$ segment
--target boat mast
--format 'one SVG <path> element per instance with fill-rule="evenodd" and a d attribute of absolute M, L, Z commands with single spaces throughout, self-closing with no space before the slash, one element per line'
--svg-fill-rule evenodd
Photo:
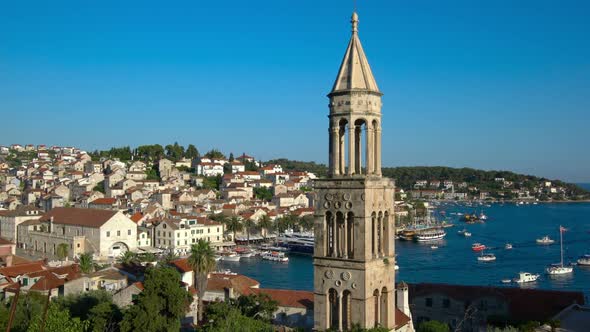
<path fill-rule="evenodd" d="M 563 242 L 562 238 L 563 238 L 562 226 L 560 225 L 559 229 L 560 235 L 560 244 L 561 260 L 561 267 L 563 267 Z"/>

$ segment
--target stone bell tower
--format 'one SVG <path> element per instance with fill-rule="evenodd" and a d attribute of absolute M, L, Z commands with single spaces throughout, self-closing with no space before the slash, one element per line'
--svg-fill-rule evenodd
<path fill-rule="evenodd" d="M 330 329 L 345 331 L 356 325 L 365 328 L 379 326 L 393 329 L 395 325 L 394 183 L 381 175 L 381 95 L 358 37 L 358 14 L 352 13 L 352 34 L 332 90 L 329 94 L 329 178 L 316 180 L 314 184 L 318 197 L 315 209 L 314 286 L 314 329 L 320 331 Z"/>

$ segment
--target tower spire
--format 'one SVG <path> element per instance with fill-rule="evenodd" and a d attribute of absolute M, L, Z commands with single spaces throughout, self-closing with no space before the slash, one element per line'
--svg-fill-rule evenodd
<path fill-rule="evenodd" d="M 352 29 L 352 33 L 355 34 L 358 32 L 358 22 L 359 22 L 358 18 L 358 14 L 356 12 L 356 8 L 353 12 L 351 19 Z"/>

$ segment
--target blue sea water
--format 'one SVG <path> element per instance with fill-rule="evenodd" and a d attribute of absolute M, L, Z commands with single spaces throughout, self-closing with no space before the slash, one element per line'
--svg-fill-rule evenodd
<path fill-rule="evenodd" d="M 439 207 L 439 212 L 444 210 L 448 220 L 457 225 L 446 229 L 448 234 L 444 240 L 438 243 L 439 249 L 431 249 L 431 244 L 421 244 L 412 242 L 396 241 L 397 264 L 401 267 L 396 274 L 396 281 L 444 283 L 471 285 L 494 285 L 501 286 L 500 280 L 507 278 L 515 278 L 519 270 L 543 275 L 540 280 L 524 286 L 534 288 L 581 291 L 590 296 L 590 267 L 576 266 L 572 275 L 557 277 L 550 277 L 544 274 L 544 270 L 548 265 L 559 262 L 559 226 L 562 225 L 568 229 L 564 234 L 564 256 L 566 262 L 574 262 L 579 256 L 590 252 L 590 203 L 551 203 L 518 206 L 512 203 L 503 205 L 497 204 L 483 208 L 489 219 L 486 223 L 469 225 L 462 223 L 457 216 L 451 213 L 481 211 L 481 207 L 451 206 Z M 313 290 L 313 273 L 312 258 L 308 256 L 291 254 L 289 263 L 279 263 L 260 260 L 259 258 L 243 259 L 239 262 L 222 262 L 220 267 L 230 269 L 258 280 L 263 288 L 272 288 Z M 480 242 L 493 249 L 488 250 L 497 256 L 496 262 L 482 263 L 477 261 L 477 253 L 472 252 L 471 245 L 475 242 Z M 556 240 L 555 245 L 545 246 L 536 245 L 535 239 L 546 235 Z M 456 233 L 464 227 L 474 235 L 470 238 L 462 237 Z M 504 244 L 510 242 L 515 248 L 508 250 L 504 249 Z"/>

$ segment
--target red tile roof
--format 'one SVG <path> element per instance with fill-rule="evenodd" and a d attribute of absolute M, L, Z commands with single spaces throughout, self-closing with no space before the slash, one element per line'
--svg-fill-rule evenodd
<path fill-rule="evenodd" d="M 410 322 L 410 318 L 400 310 L 397 308 L 395 308 L 395 328 L 397 329 L 405 325 L 409 322 Z"/>
<path fill-rule="evenodd" d="M 263 293 L 268 295 L 274 300 L 278 302 L 279 306 L 286 307 L 293 307 L 302 308 L 313 309 L 314 303 L 314 299 L 313 292 L 309 291 L 292 290 L 276 289 L 255 289 L 254 292 L 257 293 Z"/>
<path fill-rule="evenodd" d="M 143 217 L 143 214 L 140 212 L 138 212 L 134 214 L 129 218 L 136 223 L 140 221 Z"/>
<path fill-rule="evenodd" d="M 56 208 L 49 211 L 42 216 L 40 220 L 43 221 L 50 221 L 51 217 L 54 217 L 53 222 L 57 224 L 78 225 L 97 228 L 101 226 L 113 217 L 118 211 L 95 209 L 70 208 Z"/>
<path fill-rule="evenodd" d="M 40 260 L 32 262 L 18 265 L 14 265 L 9 267 L 0 268 L 0 274 L 9 277 L 15 277 L 35 272 L 42 271 L 46 269 L 46 267 L 43 261 Z"/>
<path fill-rule="evenodd" d="M 91 204 L 102 205 L 112 205 L 116 203 L 118 199 L 114 198 L 98 198 L 93 201 L 89 203 Z"/>

